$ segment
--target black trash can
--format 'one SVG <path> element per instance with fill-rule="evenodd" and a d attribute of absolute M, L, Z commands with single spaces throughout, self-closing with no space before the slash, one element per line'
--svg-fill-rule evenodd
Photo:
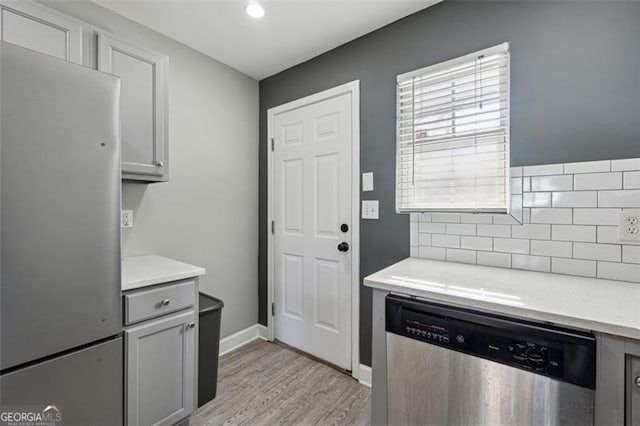
<path fill-rule="evenodd" d="M 217 384 L 219 349 L 220 340 L 221 310 L 224 305 L 222 301 L 200 292 L 199 297 L 199 335 L 198 368 L 198 408 L 215 398 L 216 394 Z"/>

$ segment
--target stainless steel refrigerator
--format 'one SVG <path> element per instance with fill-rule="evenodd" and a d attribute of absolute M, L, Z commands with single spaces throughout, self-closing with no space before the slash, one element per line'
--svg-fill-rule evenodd
<path fill-rule="evenodd" d="M 120 256 L 120 159 L 119 80 L 115 77 L 64 61 L 5 43 L 0 43 L 0 277 L 0 365 L 0 401 L 3 406 L 55 406 L 60 409 L 64 425 L 115 425 L 123 422 L 123 348 L 121 335 Z"/>

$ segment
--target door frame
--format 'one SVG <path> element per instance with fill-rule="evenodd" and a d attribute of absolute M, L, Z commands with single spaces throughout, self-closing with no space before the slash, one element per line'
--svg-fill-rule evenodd
<path fill-rule="evenodd" d="M 351 112 L 352 116 L 352 132 L 351 143 L 352 163 L 351 167 L 352 191 L 352 207 L 351 220 L 352 224 L 351 265 L 351 376 L 359 380 L 359 307 L 360 281 L 359 277 L 360 255 L 360 224 L 359 220 L 360 206 L 360 108 L 359 79 L 268 109 L 267 114 L 267 144 L 268 160 L 267 164 L 268 184 L 268 211 L 266 225 L 268 237 L 267 252 L 267 276 L 268 280 L 267 305 L 267 336 L 269 341 L 273 341 L 275 337 L 275 324 L 273 312 L 271 308 L 275 298 L 274 235 L 271 230 L 271 223 L 274 219 L 274 201 L 273 152 L 270 147 L 273 136 L 273 121 L 275 115 L 346 94 L 351 94 L 352 104 Z"/>

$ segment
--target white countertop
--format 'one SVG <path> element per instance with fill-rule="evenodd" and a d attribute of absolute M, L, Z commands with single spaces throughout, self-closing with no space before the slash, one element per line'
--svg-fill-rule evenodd
<path fill-rule="evenodd" d="M 143 256 L 130 257 L 122 259 L 122 292 L 156 284 L 199 276 L 204 275 L 206 270 L 200 267 L 181 262 L 168 258 L 156 255 L 147 255 Z"/>
<path fill-rule="evenodd" d="M 408 258 L 365 278 L 364 282 L 366 286 L 472 308 L 534 320 L 632 338 L 640 339 L 640 283 L 634 283 L 492 267 L 413 258 Z"/>

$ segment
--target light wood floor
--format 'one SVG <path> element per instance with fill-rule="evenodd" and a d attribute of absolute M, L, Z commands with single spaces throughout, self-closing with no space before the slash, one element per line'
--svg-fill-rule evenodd
<path fill-rule="evenodd" d="M 200 408 L 191 418 L 190 425 L 368 425 L 370 417 L 370 389 L 360 384 L 350 376 L 280 345 L 258 340 L 222 357 L 220 361 L 217 395 L 214 400 Z"/>

